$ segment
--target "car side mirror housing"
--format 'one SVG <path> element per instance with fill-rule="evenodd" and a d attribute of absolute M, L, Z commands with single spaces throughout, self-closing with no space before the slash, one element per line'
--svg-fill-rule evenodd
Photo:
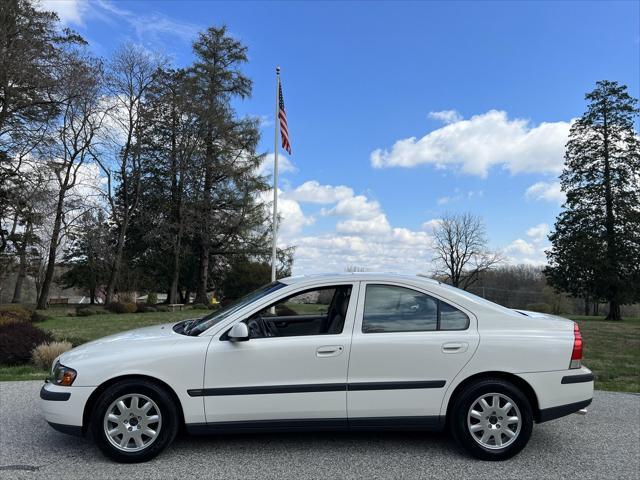
<path fill-rule="evenodd" d="M 240 342 L 249 340 L 249 331 L 247 326 L 244 322 L 239 322 L 232 326 L 227 335 L 229 340 L 233 342 Z"/>

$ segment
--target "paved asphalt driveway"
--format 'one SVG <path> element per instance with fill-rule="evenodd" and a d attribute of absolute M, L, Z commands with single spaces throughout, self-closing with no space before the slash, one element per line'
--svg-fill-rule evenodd
<path fill-rule="evenodd" d="M 330 479 L 357 478 L 447 478 L 534 479 L 549 478 L 584 479 L 589 478 L 638 479 L 640 470 L 640 395 L 597 392 L 586 416 L 575 415 L 536 426 L 529 444 L 516 458 L 500 463 L 475 461 L 462 455 L 446 435 L 415 433 L 318 433 L 241 435 L 210 437 L 179 437 L 172 446 L 158 458 L 145 464 L 121 465 L 110 462 L 88 441 L 58 433 L 51 429 L 40 415 L 37 403 L 40 382 L 0 382 L 0 479 L 108 479 L 131 478 L 147 479 L 260 478 Z"/>

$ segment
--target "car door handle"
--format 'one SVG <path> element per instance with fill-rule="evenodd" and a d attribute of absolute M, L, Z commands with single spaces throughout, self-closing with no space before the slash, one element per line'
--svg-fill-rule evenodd
<path fill-rule="evenodd" d="M 442 353 L 462 353 L 468 350 L 468 343 L 464 342 L 451 342 L 442 344 Z"/>
<path fill-rule="evenodd" d="M 322 346 L 316 349 L 316 356 L 321 358 L 324 357 L 332 357 L 340 355 L 343 352 L 344 348 L 343 346 Z"/>

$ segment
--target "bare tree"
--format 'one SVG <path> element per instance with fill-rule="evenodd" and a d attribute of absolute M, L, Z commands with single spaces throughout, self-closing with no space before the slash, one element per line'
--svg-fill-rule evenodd
<path fill-rule="evenodd" d="M 490 269 L 502 260 L 501 255 L 497 252 L 491 252 L 488 248 L 485 227 L 481 218 L 468 213 L 460 214 L 445 214 L 434 231 L 434 239 L 435 259 L 438 264 L 436 274 L 445 277 L 446 281 L 456 287 L 467 289 L 476 282 L 480 273 Z"/>
<path fill-rule="evenodd" d="M 116 226 L 117 234 L 116 247 L 106 292 L 106 303 L 112 302 L 121 268 L 125 242 L 131 219 L 137 210 L 140 202 L 142 169 L 141 162 L 141 145 L 142 113 L 144 98 L 154 79 L 154 75 L 161 63 L 145 50 L 132 44 L 125 44 L 116 52 L 111 60 L 106 77 L 106 89 L 113 102 L 113 106 L 110 110 L 111 132 L 112 136 L 111 141 L 118 153 L 112 167 L 97 159 L 107 178 L 107 195 L 111 210 L 111 219 Z M 113 189 L 114 179 L 118 182 L 117 189 Z"/>
<path fill-rule="evenodd" d="M 42 309 L 46 308 L 51 284 L 53 280 L 57 253 L 63 229 L 68 220 L 64 215 L 68 211 L 69 193 L 76 185 L 80 168 L 93 157 L 92 149 L 96 141 L 96 136 L 104 118 L 101 101 L 101 65 L 96 61 L 75 53 L 69 55 L 61 73 L 61 112 L 56 137 L 56 143 L 52 146 L 51 159 L 48 164 L 54 175 L 57 193 L 56 205 L 53 215 L 53 224 L 48 250 L 47 264 L 36 307 Z"/>

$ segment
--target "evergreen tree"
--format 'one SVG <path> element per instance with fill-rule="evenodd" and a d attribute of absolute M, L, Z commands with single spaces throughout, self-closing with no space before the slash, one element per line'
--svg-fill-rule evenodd
<path fill-rule="evenodd" d="M 89 210 L 82 215 L 79 221 L 68 234 L 68 243 L 63 260 L 68 268 L 63 274 L 61 278 L 64 288 L 78 287 L 85 290 L 89 294 L 91 304 L 96 303 L 99 288 L 104 285 L 109 277 L 109 267 L 111 260 L 109 256 L 111 238 L 104 211 L 100 210 L 95 211 Z"/>
<path fill-rule="evenodd" d="M 196 303 L 207 303 L 207 291 L 210 287 L 210 272 L 216 267 L 210 264 L 211 258 L 217 254 L 231 253 L 238 248 L 245 250 L 258 248 L 257 244 L 266 239 L 266 232 L 260 232 L 260 228 L 266 224 L 266 213 L 262 205 L 257 200 L 259 192 L 267 190 L 265 179 L 257 174 L 257 168 L 263 158 L 255 153 L 259 137 L 258 121 L 251 119 L 237 119 L 231 104 L 232 99 L 248 97 L 251 93 L 251 81 L 240 71 L 240 67 L 248 61 L 246 47 L 229 35 L 224 27 L 211 27 L 199 35 L 193 46 L 197 61 L 188 69 L 190 94 L 195 101 L 196 111 L 203 148 L 200 166 L 202 180 L 197 188 L 198 202 L 197 210 L 199 230 L 196 237 L 199 256 L 198 274 L 196 292 Z"/>
<path fill-rule="evenodd" d="M 620 305 L 640 301 L 640 141 L 633 124 L 638 115 L 637 100 L 629 95 L 625 86 L 609 81 L 598 81 L 594 90 L 585 96 L 589 103 L 586 113 L 572 125 L 565 155 L 565 168 L 560 178 L 562 189 L 567 195 L 565 208 L 556 221 L 555 230 L 550 236 L 553 248 L 547 253 L 550 265 L 545 272 L 552 285 L 573 295 L 606 300 L 609 304 L 608 320 L 621 320 Z"/>

